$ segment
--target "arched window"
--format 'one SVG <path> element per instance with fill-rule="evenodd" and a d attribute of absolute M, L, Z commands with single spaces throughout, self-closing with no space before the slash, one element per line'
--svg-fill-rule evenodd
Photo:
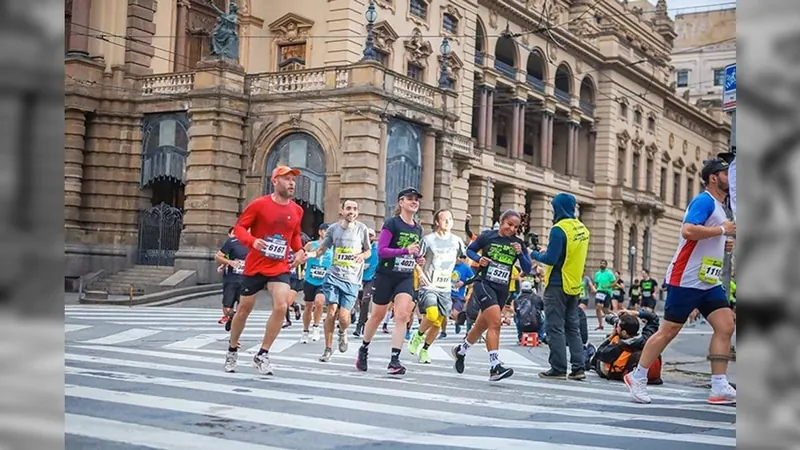
<path fill-rule="evenodd" d="M 638 245 L 638 235 L 637 228 L 635 225 L 631 225 L 629 232 L 629 244 L 628 248 L 629 262 L 629 271 L 634 274 L 636 270 L 636 264 L 637 256 L 641 253 L 641 249 Z M 636 249 L 636 254 L 631 257 L 631 249 L 635 247 Z"/>
<path fill-rule="evenodd" d="M 144 188 L 159 180 L 165 180 L 185 184 L 184 176 L 186 160 L 188 153 L 188 135 L 189 121 L 187 113 L 171 113 L 146 115 L 143 120 L 142 165 L 140 187 Z"/>
<path fill-rule="evenodd" d="M 623 259 L 623 227 L 621 223 L 617 222 L 614 228 L 614 244 L 613 263 L 613 267 L 618 270 L 621 267 Z"/>
<path fill-rule="evenodd" d="M 295 190 L 295 198 L 314 206 L 321 211 L 324 211 L 324 184 L 326 167 L 324 152 L 318 141 L 311 135 L 301 132 L 296 132 L 283 137 L 273 146 L 268 159 L 265 188 L 265 195 L 273 192 L 273 185 L 269 180 L 272 170 L 278 165 L 285 165 L 300 170 L 301 174 L 298 178 Z"/>
<path fill-rule="evenodd" d="M 652 245 L 651 238 L 651 230 L 648 226 L 644 232 L 642 245 L 643 249 L 642 253 L 643 259 L 642 266 L 643 264 L 643 269 L 650 270 L 651 266 L 651 249 Z"/>
<path fill-rule="evenodd" d="M 386 217 L 390 218 L 397 200 L 397 194 L 403 189 L 408 187 L 421 188 L 421 129 L 418 125 L 399 119 L 395 119 L 390 122 L 388 135 L 386 169 L 386 183 L 385 187 L 386 197 Z"/>

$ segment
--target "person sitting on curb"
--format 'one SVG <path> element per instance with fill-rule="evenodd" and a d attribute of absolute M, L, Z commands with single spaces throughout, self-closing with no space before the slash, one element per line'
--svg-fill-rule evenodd
<path fill-rule="evenodd" d="M 597 349 L 590 363 L 592 369 L 602 378 L 618 381 L 622 381 L 624 376 L 635 368 L 640 358 L 646 342 L 659 328 L 659 320 L 656 314 L 642 309 L 638 311 L 622 310 L 617 314 L 610 314 L 605 317 L 605 321 L 614 327 L 612 332 L 609 336 Z M 661 357 L 651 366 L 648 375 L 648 384 L 658 385 L 664 383 L 661 379 Z M 640 335 L 640 320 L 646 321 Z"/>

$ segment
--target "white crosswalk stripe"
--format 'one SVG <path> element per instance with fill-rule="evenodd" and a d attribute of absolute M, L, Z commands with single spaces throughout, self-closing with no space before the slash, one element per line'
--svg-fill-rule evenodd
<path fill-rule="evenodd" d="M 631 403 L 625 385 L 590 377 L 586 382 L 544 381 L 534 375 L 546 366 L 547 349 L 516 348 L 514 327 L 503 328 L 501 358 L 518 372 L 513 377 L 493 385 L 487 381 L 488 354 L 478 345 L 470 350 L 464 375 L 453 371 L 450 349 L 461 337 L 435 343 L 430 350 L 434 364 L 419 364 L 404 350 L 408 373 L 400 379 L 385 375 L 390 335 L 378 333 L 371 346 L 370 371 L 362 374 L 352 367 L 359 345 L 354 337 L 346 354 L 335 351 L 332 362 L 318 362 L 323 343 L 299 344 L 301 326 L 283 330 L 270 351 L 275 376 L 261 377 L 249 361 L 258 349 L 267 313 L 253 313 L 236 374 L 222 371 L 227 334 L 216 322 L 218 311 L 186 309 L 188 317 L 210 321 L 209 331 L 177 326 L 152 327 L 182 320 L 184 308 L 128 309 L 67 307 L 65 374 L 67 448 L 144 447 L 166 449 L 238 448 L 260 450 L 291 448 L 322 449 L 376 445 L 387 448 L 553 449 L 614 449 L 651 447 L 661 449 L 718 449 L 735 447 L 735 408 L 707 405 L 706 390 L 679 386 L 656 386 L 650 388 L 653 405 Z M 130 340 L 132 330 L 147 330 L 155 333 Z M 114 322 L 136 322 L 134 327 Z M 147 320 L 126 320 L 133 315 Z"/>

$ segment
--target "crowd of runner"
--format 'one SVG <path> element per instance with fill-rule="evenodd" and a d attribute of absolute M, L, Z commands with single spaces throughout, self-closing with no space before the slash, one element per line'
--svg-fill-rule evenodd
<path fill-rule="evenodd" d="M 645 386 L 660 383 L 660 354 L 687 321 L 695 321 L 699 312 L 715 329 L 711 344 L 712 378 L 711 403 L 735 403 L 736 393 L 725 377 L 734 319 L 728 298 L 720 286 L 722 252 L 730 250 L 735 227 L 721 210 L 727 181 L 725 164 L 706 164 L 702 173 L 708 190 L 697 197 L 687 211 L 678 249 L 662 284 L 645 269 L 627 290 L 620 272 L 613 273 L 604 260 L 592 278 L 585 267 L 590 232 L 574 217 L 575 197 L 561 193 L 553 200 L 555 223 L 548 248 L 542 253 L 537 240 L 524 237 L 520 212 L 504 211 L 492 228 L 473 234 L 467 216 L 466 241 L 452 232 L 453 212 L 445 209 L 434 212 L 432 232 L 426 233 L 416 219 L 422 194 L 412 187 L 399 192 L 393 216 L 387 218 L 378 234 L 360 221 L 357 201 L 342 201 L 339 222 L 319 225 L 315 241 L 300 231 L 304 211 L 293 200 L 297 170 L 280 165 L 272 172 L 273 193 L 254 200 L 243 212 L 216 257 L 223 275 L 223 316 L 219 321 L 231 332 L 224 371 L 236 372 L 242 332 L 260 290 L 268 290 L 274 303 L 261 346 L 252 361 L 261 374 L 273 375 L 269 350 L 282 328 L 291 326 L 291 312 L 303 325 L 302 343 L 324 339 L 324 350 L 319 360 L 326 363 L 332 359 L 334 334 L 341 354 L 349 350 L 348 331 L 354 322 L 353 336 L 361 340 L 354 367 L 359 371 L 368 372 L 371 342 L 378 331 L 392 334 L 387 372 L 393 376 L 407 373 L 401 357 L 404 347 L 423 364 L 432 362 L 428 350 L 437 339 L 446 337 L 447 323 L 453 321 L 456 335 L 465 329 L 463 341 L 451 348 L 455 371 L 463 374 L 469 349 L 482 341 L 488 353 L 490 382 L 512 377 L 514 370 L 504 365 L 499 356 L 501 326 L 515 322 L 520 345 L 524 334 L 533 332 L 551 348 L 551 369 L 538 375 L 542 378 L 582 380 L 589 369 L 606 378 L 626 381 L 635 402 L 650 403 Z M 589 343 L 586 310 L 594 301 L 598 331 L 613 326 L 607 338 L 597 349 Z M 655 305 L 664 292 L 668 296 L 661 328 Z M 571 371 L 567 372 L 566 347 L 570 350 Z M 303 296 L 304 308 L 294 302 L 298 293 Z M 553 284 L 559 287 L 555 302 Z"/>

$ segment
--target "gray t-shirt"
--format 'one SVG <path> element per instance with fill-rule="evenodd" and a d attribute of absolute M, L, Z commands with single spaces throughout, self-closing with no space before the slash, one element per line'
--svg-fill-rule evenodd
<path fill-rule="evenodd" d="M 446 237 L 442 237 L 434 232 L 424 237 L 421 242 L 421 254 L 425 259 L 425 263 L 423 267 L 423 272 L 430 283 L 428 286 L 422 285 L 424 289 L 450 293 L 452 286 L 452 275 L 459 256 L 466 253 L 466 246 L 461 238 L 452 234 Z"/>
<path fill-rule="evenodd" d="M 362 280 L 364 264 L 354 262 L 355 255 L 365 252 L 371 248 L 367 225 L 355 220 L 348 228 L 343 228 L 340 222 L 329 227 L 322 245 L 326 248 L 333 249 L 333 259 L 327 275 L 348 283 L 360 285 Z"/>

